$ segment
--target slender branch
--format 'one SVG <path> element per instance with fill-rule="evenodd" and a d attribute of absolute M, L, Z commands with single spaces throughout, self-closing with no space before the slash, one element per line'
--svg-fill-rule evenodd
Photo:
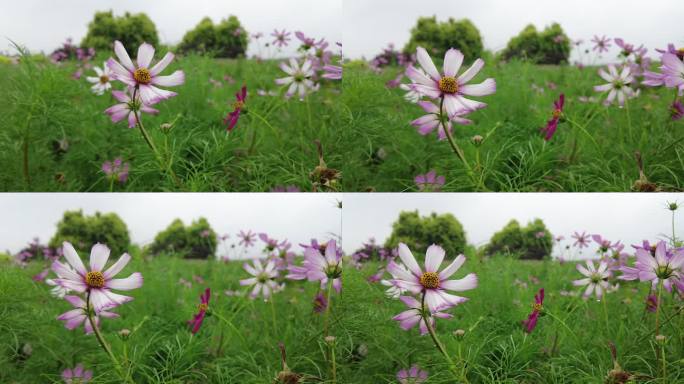
<path fill-rule="evenodd" d="M 325 337 L 329 336 L 328 331 L 329 321 L 329 317 L 330 309 L 332 305 L 331 298 L 332 296 L 333 280 L 329 278 L 328 279 L 327 295 L 326 300 L 327 300 L 324 317 L 324 337 Z"/>

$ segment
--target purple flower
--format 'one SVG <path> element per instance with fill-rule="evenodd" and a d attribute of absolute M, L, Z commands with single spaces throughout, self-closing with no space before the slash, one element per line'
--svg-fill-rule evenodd
<path fill-rule="evenodd" d="M 663 65 L 662 65 L 661 69 L 664 76 L 664 85 L 669 88 L 678 87 L 680 90 L 684 90 L 684 62 L 676 55 L 669 53 L 663 53 L 661 60 Z"/>
<path fill-rule="evenodd" d="M 63 321 L 65 328 L 72 330 L 83 324 L 85 333 L 89 334 L 93 333 L 93 328 L 88 316 L 88 311 L 87 304 L 81 297 L 77 296 L 68 295 L 63 298 L 72 305 L 75 309 L 66 312 L 57 317 L 57 320 Z M 96 311 L 93 317 L 94 324 L 98 327 L 100 326 L 100 317 L 113 318 L 119 317 L 118 314 L 104 310 Z"/>
<path fill-rule="evenodd" d="M 111 118 L 112 122 L 116 123 L 127 117 L 128 125 L 129 128 L 134 128 L 138 122 L 142 117 L 141 113 L 143 112 L 155 115 L 159 113 L 159 110 L 149 107 L 160 100 L 154 100 L 149 104 L 144 103 L 139 93 L 136 96 L 134 101 L 131 95 L 133 92 L 129 86 L 127 92 L 115 90 L 111 93 L 119 103 L 103 111 Z"/>
<path fill-rule="evenodd" d="M 323 65 L 323 70 L 325 73 L 321 76 L 324 78 L 332 80 L 341 80 L 342 78 L 343 69 L 342 66 L 329 65 L 325 65 L 324 67 Z"/>
<path fill-rule="evenodd" d="M 428 333 L 428 329 L 423 314 L 428 311 L 417 299 L 411 296 L 401 296 L 399 299 L 410 309 L 404 311 L 393 317 L 393 320 L 398 321 L 400 328 L 407 331 L 418 325 L 421 335 L 424 335 Z M 436 310 L 430 310 L 428 318 L 431 327 L 434 329 L 435 325 L 434 317 L 448 319 L 452 318 L 453 315 Z M 448 307 L 443 308 L 448 310 Z"/>
<path fill-rule="evenodd" d="M 655 250 L 655 255 L 644 249 L 637 249 L 635 266 L 636 272 L 633 268 L 625 267 L 621 269 L 624 274 L 620 277 L 624 280 L 634 280 L 635 273 L 640 281 L 645 282 L 651 282 L 654 286 L 662 282 L 664 288 L 670 293 L 674 284 L 679 291 L 684 291 L 684 249 L 673 249 L 669 255 L 665 241 L 659 241 Z"/>
<path fill-rule="evenodd" d="M 584 230 L 580 235 L 579 232 L 575 231 L 571 237 L 575 239 L 576 240 L 573 245 L 574 246 L 581 248 L 579 249 L 585 248 L 589 246 L 590 236 L 590 235 L 585 233 Z"/>
<path fill-rule="evenodd" d="M 645 304 L 646 304 L 646 309 L 650 312 L 654 313 L 657 311 L 658 303 L 657 295 L 651 294 L 647 296 Z"/>
<path fill-rule="evenodd" d="M 422 135 L 426 135 L 437 129 L 438 137 L 439 140 L 443 140 L 447 138 L 447 135 L 444 129 L 445 125 L 450 134 L 452 131 L 452 121 L 458 124 L 467 125 L 472 123 L 472 121 L 463 117 L 471 111 L 465 109 L 459 110 L 454 115 L 449 115 L 444 105 L 442 106 L 441 117 L 438 106 L 429 101 L 418 101 L 417 104 L 428 114 L 416 119 L 411 122 L 411 125 L 418 128 L 418 132 Z"/>
<path fill-rule="evenodd" d="M 239 92 L 235 94 L 236 100 L 233 104 L 233 111 L 229 113 L 224 120 L 224 124 L 228 125 L 227 129 L 230 133 L 237 123 L 242 111 L 244 107 L 247 94 L 247 89 L 244 85 Z"/>
<path fill-rule="evenodd" d="M 250 230 L 246 232 L 243 231 L 243 230 L 239 230 L 241 231 L 236 235 L 240 238 L 239 244 L 246 247 L 250 247 L 254 245 L 256 238 L 256 234 L 254 233 Z"/>
<path fill-rule="evenodd" d="M 342 275 L 342 258 L 336 244 L 336 240 L 330 240 L 325 247 L 325 256 L 320 252 L 318 248 L 310 247 L 306 247 L 304 253 L 304 262 L 302 266 L 291 265 L 287 267 L 290 273 L 285 277 L 294 280 L 298 280 L 319 281 L 322 288 L 331 280 L 333 286 L 338 293 L 341 291 L 342 285 L 341 277 Z"/>
<path fill-rule="evenodd" d="M 599 246 L 599 253 L 603 254 L 607 252 L 613 248 L 614 246 L 609 240 L 605 239 L 599 234 L 595 234 L 591 236 L 593 237 L 592 238 Z"/>
<path fill-rule="evenodd" d="M 211 293 L 210 292 L 210 288 L 206 288 L 204 293 L 200 297 L 200 303 L 198 307 L 198 313 L 194 315 L 193 319 L 189 320 L 188 323 L 191 328 L 191 333 L 196 334 L 199 330 L 207 313 Z"/>
<path fill-rule="evenodd" d="M 681 101 L 677 100 L 676 99 L 671 106 L 671 119 L 674 121 L 682 119 L 683 116 L 684 118 L 684 106 Z"/>
<path fill-rule="evenodd" d="M 397 374 L 397 378 L 400 384 L 420 384 L 426 381 L 428 377 L 428 372 L 420 369 L 417 365 L 412 365 L 409 370 L 405 369 L 400 370 Z"/>
<path fill-rule="evenodd" d="M 414 179 L 415 182 L 420 191 L 439 191 L 445 183 L 445 176 L 437 176 L 436 171 L 432 170 L 427 173 L 423 175 L 417 175 Z"/>
<path fill-rule="evenodd" d="M 288 37 L 292 34 L 290 32 L 286 32 L 286 30 L 278 31 L 276 28 L 273 33 L 270 34 L 272 35 L 275 39 L 272 43 L 278 47 L 280 47 L 287 46 L 289 41 L 292 40 Z"/>
<path fill-rule="evenodd" d="M 313 303 L 313 309 L 315 313 L 324 313 L 328 305 L 328 302 L 325 296 L 322 292 L 318 292 L 314 298 Z"/>
<path fill-rule="evenodd" d="M 123 163 L 122 158 L 117 158 L 112 161 L 105 161 L 102 166 L 102 170 L 109 179 L 116 180 L 122 184 L 126 182 L 129 174 L 129 163 Z"/>
<path fill-rule="evenodd" d="M 565 98 L 564 94 L 561 93 L 558 100 L 554 102 L 554 109 L 552 115 L 552 119 L 548 121 L 546 127 L 542 128 L 541 130 L 544 135 L 544 140 L 549 141 L 553 136 L 557 129 L 560 117 L 562 115 Z"/>
<path fill-rule="evenodd" d="M 530 333 L 533 331 L 536 326 L 539 315 L 543 308 L 544 293 L 544 289 L 542 287 L 534 297 L 535 301 L 533 305 L 533 312 L 529 315 L 527 319 L 522 322 L 525 329 L 525 332 Z"/>
<path fill-rule="evenodd" d="M 599 52 L 599 54 L 603 52 L 608 52 L 608 48 L 612 47 L 611 46 L 610 39 L 604 35 L 604 36 L 600 37 L 596 34 L 591 41 L 595 43 L 593 50 Z"/>
<path fill-rule="evenodd" d="M 83 364 L 79 363 L 73 369 L 69 368 L 65 369 L 62 373 L 62 378 L 66 384 L 84 384 L 88 382 L 92 379 L 93 372 L 89 370 L 84 370 Z"/>

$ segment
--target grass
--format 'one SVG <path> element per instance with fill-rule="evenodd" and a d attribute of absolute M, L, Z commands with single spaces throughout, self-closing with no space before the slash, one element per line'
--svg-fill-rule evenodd
<path fill-rule="evenodd" d="M 99 96 L 92 94 L 84 77 L 93 74 L 86 70 L 81 80 L 72 79 L 76 63 L 53 64 L 35 57 L 24 56 L 19 65 L 0 64 L 0 115 L 0 162 L 4 165 L 0 177 L 0 190 L 12 191 L 269 191 L 277 186 L 294 185 L 305 191 L 313 190 L 310 174 L 319 163 L 315 140 L 322 142 L 325 160 L 331 168 L 339 168 L 344 151 L 338 135 L 340 115 L 347 112 L 339 103 L 339 83 L 324 81 L 320 90 L 302 101 L 276 96 L 257 96 L 257 89 L 279 91 L 274 79 L 286 76 L 278 67 L 279 61 L 233 60 L 219 60 L 198 56 L 179 57 L 166 71 L 185 70 L 186 84 L 174 88 L 178 96 L 156 105 L 160 111 L 159 116 L 143 115 L 143 122 L 164 159 L 161 166 L 137 129 L 128 129 L 124 122 L 113 124 L 103 110 L 117 103 L 109 93 Z M 248 88 L 246 110 L 234 131 L 228 134 L 222 120 L 232 108 L 236 93 L 244 83 Z M 126 184 L 110 183 L 101 169 L 103 162 L 119 157 L 130 164 L 130 175 Z M 165 134 L 159 129 L 162 123 L 174 123 L 170 133 Z M 103 52 L 93 63 L 99 67 L 108 56 Z M 58 150 L 61 139 L 69 143 L 66 151 Z M 236 80 L 233 84 L 223 81 L 225 74 Z M 220 87 L 211 84 L 210 78 L 224 85 Z M 114 82 L 114 89 L 123 89 L 121 83 Z M 25 144 L 28 161 L 24 162 Z"/>
<path fill-rule="evenodd" d="M 473 271 L 479 275 L 480 287 L 464 294 L 470 301 L 450 311 L 456 318 L 437 322 L 437 332 L 450 354 L 467 361 L 467 379 L 472 383 L 602 383 L 613 366 L 607 342 L 612 341 L 617 347 L 619 363 L 624 370 L 638 375 L 639 383 L 675 383 L 684 381 L 684 317 L 681 313 L 681 302 L 666 294 L 663 308 L 661 333 L 668 337 L 664 347 L 667 376 L 662 379 L 654 334 L 654 314 L 644 311 L 644 299 L 648 292 L 647 284 L 622 284 L 620 290 L 601 302 L 560 295 L 561 290 L 577 291 L 570 282 L 579 277 L 572 263 L 562 265 L 554 261 L 527 262 L 501 257 L 479 261 L 471 256 L 457 276 Z M 322 316 L 313 313 L 311 301 L 318 288 L 318 283 L 288 282 L 285 291 L 276 295 L 273 304 L 226 296 L 222 291 L 239 289 L 238 280 L 247 276 L 238 262 L 228 263 L 161 258 L 145 261 L 136 258 L 123 272 L 141 271 L 146 279 L 142 288 L 131 292 L 135 300 L 117 309 L 122 318 L 103 321 L 103 333 L 118 357 L 126 353 L 135 383 L 271 383 L 280 369 L 278 341 L 287 345 L 288 365 L 294 371 L 322 378 L 320 382 L 331 382 L 322 332 Z M 47 285 L 30 280 L 43 266 L 35 262 L 24 270 L 7 263 L 0 271 L 0 383 L 59 383 L 61 370 L 81 362 L 96 373 L 94 383 L 120 383 L 105 353 L 100 349 L 94 337 L 85 337 L 82 328 L 69 332 L 55 317 L 69 309 L 68 303 L 50 296 Z M 377 270 L 377 263 L 369 263 L 359 270 L 349 267 L 344 270 L 342 295 L 333 295 L 330 330 L 337 339 L 335 350 L 337 383 L 394 383 L 396 371 L 416 363 L 431 374 L 427 383 L 454 383 L 454 379 L 428 336 L 419 337 L 417 331 L 403 332 L 391 318 L 404 309 L 400 301 L 384 298 L 384 286 L 365 280 Z M 197 336 L 191 336 L 186 323 L 197 309 L 199 296 L 206 286 L 212 288 L 211 310 L 232 321 L 232 327 L 215 316 L 208 317 Z M 534 332 L 525 336 L 520 323 L 530 311 L 534 293 L 542 286 L 547 291 L 544 307 L 551 315 L 542 316 Z M 194 275 L 202 276 L 206 282 L 187 288 L 177 283 L 180 278 L 191 280 Z M 117 337 L 119 329 L 134 330 L 126 342 Z M 27 342 L 33 348 L 30 356 L 19 352 Z M 457 329 L 465 329 L 465 336 L 459 340 L 451 333 Z"/>
<path fill-rule="evenodd" d="M 402 89 L 387 89 L 385 83 L 404 70 L 400 67 L 386 67 L 378 74 L 361 64 L 353 63 L 344 68 L 343 99 L 350 115 L 345 131 L 349 140 L 360 141 L 354 154 L 348 157 L 344 169 L 344 190 L 413 191 L 417 188 L 412 178 L 433 169 L 446 178 L 445 191 L 630 191 L 640 176 L 634 153 L 639 150 L 643 158 L 645 175 L 659 190 L 680 191 L 684 188 L 684 135 L 681 122 L 670 121 L 669 108 L 674 96 L 670 89 L 643 89 L 640 97 L 629 101 L 627 108 L 605 107 L 598 103 L 579 103 L 579 96 L 599 96 L 592 87 L 606 82 L 596 74 L 596 68 L 579 69 L 573 66 L 540 66 L 522 62 L 496 63 L 490 60 L 473 82 L 477 83 L 488 77 L 496 79 L 497 90 L 494 95 L 475 98 L 488 104 L 487 108 L 468 115 L 475 123 L 468 126 L 455 126 L 454 135 L 473 171 L 470 175 L 446 142 L 438 142 L 435 133 L 422 137 L 409 122 L 425 114 L 421 108 L 404 100 Z M 539 131 L 551 117 L 553 102 L 561 92 L 566 95 L 565 116 L 575 123 L 562 122 L 552 140 L 544 142 Z M 473 144 L 471 139 L 475 134 L 485 137 L 480 146 Z M 542 94 L 532 88 L 533 84 L 546 88 Z M 545 86 L 550 82 L 557 84 L 557 91 Z"/>

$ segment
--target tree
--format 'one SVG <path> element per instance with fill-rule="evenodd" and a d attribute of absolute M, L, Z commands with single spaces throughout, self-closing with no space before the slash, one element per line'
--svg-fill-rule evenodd
<path fill-rule="evenodd" d="M 186 53 L 194 53 L 205 54 L 216 57 L 229 58 L 233 58 L 244 55 L 247 49 L 248 43 L 248 33 L 241 25 L 238 18 L 232 15 L 215 25 L 209 17 L 203 18 L 196 27 L 185 34 L 179 46 L 180 51 Z"/>
<path fill-rule="evenodd" d="M 175 219 L 166 229 L 158 233 L 153 242 L 148 248 L 148 252 L 154 255 L 158 255 L 165 254 L 179 256 L 183 258 L 206 259 L 214 255 L 218 244 L 217 236 L 205 218 L 200 218 L 187 227 L 180 219 Z"/>
<path fill-rule="evenodd" d="M 421 258 L 428 246 L 435 244 L 442 246 L 449 254 L 455 255 L 464 252 L 466 245 L 466 236 L 461 223 L 450 213 L 438 215 L 434 212 L 427 216 L 421 217 L 417 211 L 404 211 L 399 214 L 399 218 L 392 224 L 392 235 L 385 241 L 385 246 L 389 248 L 396 248 L 400 242 L 405 243 L 410 249 L 415 250 L 414 256 Z"/>
<path fill-rule="evenodd" d="M 483 46 L 481 36 L 479 31 L 471 21 L 467 19 L 457 20 L 450 18 L 445 22 L 438 22 L 435 15 L 431 17 L 420 17 L 417 21 L 416 25 L 411 29 L 411 35 L 410 39 L 404 48 L 404 52 L 408 54 L 413 54 L 418 46 L 422 46 L 432 55 L 439 57 L 443 57 L 446 51 L 451 48 L 459 49 L 463 53 L 467 60 L 472 61 L 481 56 L 483 52 Z"/>
<path fill-rule="evenodd" d="M 156 26 L 148 16 L 144 13 L 132 14 L 127 12 L 122 16 L 114 16 L 112 10 L 108 11 L 96 12 L 93 19 L 88 25 L 88 31 L 81 43 L 81 47 L 92 47 L 98 50 L 111 50 L 114 41 L 119 40 L 129 51 L 137 49 L 138 46 L 144 42 L 157 46 L 159 42 Z"/>
<path fill-rule="evenodd" d="M 113 256 L 117 257 L 127 251 L 130 245 L 130 239 L 127 227 L 121 218 L 114 213 L 101 214 L 100 212 L 96 212 L 93 216 L 85 216 L 82 211 L 77 211 L 66 211 L 63 216 L 62 220 L 57 224 L 57 231 L 48 244 L 52 248 L 57 248 L 61 247 L 64 241 L 68 241 L 79 251 L 85 253 L 90 252 L 91 247 L 97 243 L 101 243 L 109 247 Z"/>
<path fill-rule="evenodd" d="M 570 53 L 570 41 L 559 24 L 555 23 L 550 26 L 546 27 L 540 34 L 533 24 L 528 25 L 516 36 L 509 41 L 506 48 L 501 55 L 506 60 L 513 58 L 528 60 L 538 64 L 558 64 L 567 63 Z"/>
<path fill-rule="evenodd" d="M 552 236 L 541 219 L 536 219 L 528 223 L 526 227 L 521 227 L 519 223 L 513 219 L 501 230 L 493 235 L 489 243 L 485 249 L 485 253 L 489 256 L 500 254 L 511 254 L 516 256 L 521 259 L 534 259 L 539 260 L 550 256 L 552 248 Z"/>

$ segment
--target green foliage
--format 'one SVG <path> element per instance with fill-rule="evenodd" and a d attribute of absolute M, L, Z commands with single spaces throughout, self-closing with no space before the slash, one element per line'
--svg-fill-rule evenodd
<path fill-rule="evenodd" d="M 87 216 L 83 214 L 82 209 L 77 211 L 66 211 L 57 226 L 57 231 L 48 244 L 52 248 L 61 247 L 64 241 L 68 241 L 80 252 L 82 257 L 86 257 L 92 246 L 97 243 L 101 243 L 107 246 L 111 249 L 111 256 L 117 257 L 129 250 L 130 240 L 128 230 L 126 224 L 114 213 L 108 213 L 104 214 L 97 212 L 91 216 Z"/>
<path fill-rule="evenodd" d="M 459 49 L 464 55 L 467 61 L 472 61 L 481 56 L 483 51 L 483 46 L 481 37 L 479 31 L 471 21 L 467 19 L 457 20 L 450 18 L 444 22 L 438 22 L 435 16 L 430 17 L 420 17 L 415 25 L 411 30 L 411 36 L 404 48 L 404 53 L 413 54 L 418 46 L 422 46 L 432 55 L 436 57 L 443 57 L 446 51 L 451 48 Z"/>
<path fill-rule="evenodd" d="M 424 257 L 424 252 L 430 245 L 435 244 L 439 245 L 447 251 L 447 254 L 455 255 L 464 252 L 466 245 L 466 236 L 463 228 L 461 224 L 452 214 L 448 213 L 439 215 L 433 212 L 428 216 L 421 217 L 417 211 L 403 211 L 399 214 L 399 218 L 392 224 L 392 232 L 389 238 L 385 241 L 385 246 L 391 249 L 396 247 L 401 241 L 407 245 L 418 259 Z"/>
<path fill-rule="evenodd" d="M 2 252 L 0 252 L 0 263 L 11 263 L 14 259 L 12 255 L 8 253 Z"/>
<path fill-rule="evenodd" d="M 212 257 L 215 253 L 218 243 L 216 234 L 213 230 L 208 222 L 205 218 L 201 218 L 186 227 L 181 219 L 176 219 L 164 230 L 158 233 L 153 242 L 148 248 L 148 252 L 153 255 L 168 254 L 174 254 L 187 259 L 206 259 Z"/>
<path fill-rule="evenodd" d="M 232 15 L 215 25 L 209 17 L 203 18 L 197 26 L 185 34 L 178 48 L 182 52 L 187 53 L 191 52 L 224 58 L 233 58 L 245 55 L 248 44 L 248 33 L 242 26 L 236 16 Z"/>
<path fill-rule="evenodd" d="M 552 250 L 552 234 L 549 232 L 541 219 L 535 219 L 522 228 L 516 220 L 511 220 L 503 229 L 493 235 L 485 250 L 488 256 L 492 256 L 498 254 L 512 254 L 517 256 L 521 259 L 543 259 L 549 257 Z"/>
<path fill-rule="evenodd" d="M 567 63 L 571 51 L 570 41 L 559 24 L 555 23 L 547 27 L 539 33 L 533 24 L 527 26 L 516 36 L 511 39 L 502 53 L 502 58 L 509 60 L 513 58 L 527 60 L 539 64 L 558 64 Z"/>
<path fill-rule="evenodd" d="M 119 40 L 131 52 L 137 51 L 138 46 L 144 42 L 157 46 L 159 42 L 156 26 L 148 16 L 144 13 L 132 14 L 127 12 L 122 16 L 114 16 L 113 11 L 106 11 L 96 12 L 94 18 L 88 25 L 88 32 L 81 42 L 81 46 L 86 47 L 92 47 L 98 50 L 111 50 L 114 41 Z"/>

